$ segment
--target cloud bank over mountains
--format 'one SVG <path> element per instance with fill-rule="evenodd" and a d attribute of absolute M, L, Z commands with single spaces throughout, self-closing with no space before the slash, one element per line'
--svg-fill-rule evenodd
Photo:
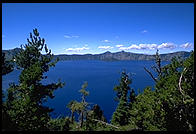
<path fill-rule="evenodd" d="M 114 45 L 115 46 L 109 45 L 101 45 L 96 48 L 102 50 L 107 50 L 116 49 L 120 51 L 137 50 L 145 50 L 147 51 L 159 49 L 160 50 L 165 49 L 170 50 L 174 50 L 176 48 L 180 48 L 187 49 L 194 48 L 192 43 L 187 42 L 187 43 L 179 45 L 169 42 L 165 42 L 167 43 L 156 44 L 152 43 L 153 44 L 131 44 L 130 46 L 126 46 L 122 44 Z M 64 49 L 66 50 L 64 51 L 71 52 L 80 52 L 84 50 L 89 50 L 91 49 L 87 46 L 89 45 L 84 45 L 83 47 L 71 48 Z M 109 40 L 105 41 L 108 42 L 108 41 Z"/>
<path fill-rule="evenodd" d="M 129 50 L 133 49 L 140 50 L 149 49 L 147 50 L 161 49 L 167 49 L 165 48 L 169 49 L 173 49 L 177 47 L 176 46 L 174 43 L 163 43 L 159 45 L 155 44 L 138 44 L 140 45 L 133 44 L 128 47 L 119 47 L 119 50 Z"/>
<path fill-rule="evenodd" d="M 66 51 L 75 52 L 79 52 L 85 50 L 89 50 L 90 48 L 85 46 L 84 47 L 72 48 L 68 48 L 64 50 Z"/>

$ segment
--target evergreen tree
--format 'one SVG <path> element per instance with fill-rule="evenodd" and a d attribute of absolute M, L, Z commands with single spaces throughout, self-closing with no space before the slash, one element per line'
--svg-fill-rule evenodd
<path fill-rule="evenodd" d="M 184 61 L 177 59 L 172 59 L 172 63 L 164 67 L 163 68 L 162 76 L 158 82 L 156 84 L 156 89 L 158 101 L 160 101 L 162 109 L 164 109 L 165 115 L 165 126 L 167 130 L 194 130 L 194 121 L 193 123 L 194 117 L 194 96 L 193 98 L 194 90 L 194 59 L 194 52 L 192 52 L 191 56 Z"/>
<path fill-rule="evenodd" d="M 184 61 L 180 59 L 173 58 L 170 64 L 162 67 L 160 63 L 161 59 L 156 57 L 156 66 L 155 70 L 158 74 L 158 77 L 156 79 L 152 74 L 152 73 L 147 71 L 155 81 L 155 88 L 154 92 L 149 89 L 145 89 L 143 93 L 137 96 L 135 101 L 132 106 L 130 113 L 132 118 L 129 119 L 130 126 L 135 126 L 135 128 L 139 128 L 143 130 L 185 130 L 183 131 L 189 130 L 193 131 L 194 129 L 194 100 L 193 96 L 194 92 L 194 52 L 192 52 L 191 56 Z M 160 54 L 156 53 L 157 57 Z"/>
<path fill-rule="evenodd" d="M 158 51 L 159 51 L 158 48 L 155 56 L 155 62 L 156 64 L 151 67 L 158 75 L 158 78 L 155 78 L 151 72 L 146 68 L 144 66 L 145 71 L 148 72 L 152 79 L 156 82 L 157 82 L 157 81 L 162 75 L 162 73 L 161 60 L 160 55 Z"/>
<path fill-rule="evenodd" d="M 82 89 L 78 92 L 80 92 L 82 96 L 81 106 L 79 111 L 80 111 L 81 118 L 81 122 L 80 127 L 82 128 L 84 120 L 84 116 L 86 115 L 83 115 L 87 113 L 86 109 L 87 111 L 86 107 L 87 109 L 88 103 L 86 101 L 86 96 L 90 95 L 89 94 L 88 90 L 87 92 L 86 89 L 87 85 L 88 87 L 88 83 L 86 82 L 82 85 Z"/>
<path fill-rule="evenodd" d="M 47 78 L 44 74 L 45 72 L 49 71 L 49 68 L 55 65 L 58 60 L 52 62 L 53 54 L 51 54 L 51 50 L 48 50 L 47 46 L 44 39 L 39 36 L 39 32 L 35 28 L 33 31 L 34 36 L 30 32 L 30 39 L 27 39 L 27 44 L 21 46 L 21 52 L 15 56 L 16 63 L 22 70 L 22 71 L 19 77 L 19 85 L 12 84 L 8 90 L 8 97 L 6 103 L 7 112 L 12 121 L 17 125 L 17 129 L 22 130 L 48 130 L 48 122 L 50 119 L 49 113 L 53 110 L 51 108 L 42 105 L 47 99 L 48 97 L 53 98 L 53 91 L 63 86 L 65 84 L 60 82 L 43 85 L 40 81 Z M 46 54 L 41 54 L 44 48 Z"/>
<path fill-rule="evenodd" d="M 84 123 L 84 119 L 88 118 L 87 117 L 87 106 L 89 105 L 86 101 L 86 96 L 90 95 L 89 94 L 88 90 L 87 92 L 86 89 L 88 85 L 87 81 L 86 83 L 85 81 L 83 85 L 82 84 L 82 89 L 78 91 L 81 93 L 82 97 L 82 98 L 81 102 L 78 102 L 74 100 L 74 101 L 72 100 L 67 106 L 71 111 L 72 115 L 71 113 L 71 119 L 73 124 L 74 122 L 74 113 L 77 112 L 79 116 L 80 124 L 80 128 L 82 128 Z"/>
<path fill-rule="evenodd" d="M 100 128 L 105 128 L 105 125 L 97 123 L 97 121 L 100 121 L 107 122 L 106 118 L 104 117 L 103 110 L 101 110 L 100 106 L 96 104 L 92 107 L 92 109 L 87 112 L 86 124 L 86 130 L 96 130 Z"/>
<path fill-rule="evenodd" d="M 70 129 L 70 125 L 71 123 L 68 117 L 59 117 L 61 118 L 54 119 L 50 119 L 49 123 L 48 121 L 49 126 L 49 130 L 52 131 L 69 131 Z"/>
<path fill-rule="evenodd" d="M 155 114 L 159 114 L 162 115 L 163 113 L 160 107 L 157 106 L 159 106 L 157 101 L 156 98 L 156 93 L 153 91 L 152 91 L 150 87 L 146 87 L 148 88 L 145 88 L 143 93 L 139 94 L 136 98 L 136 99 L 132 105 L 131 109 L 129 111 L 130 114 L 129 121 L 130 126 L 133 126 L 134 129 L 148 130 L 153 131 L 161 130 L 165 130 L 163 126 L 162 127 L 163 120 L 160 119 L 162 118 L 155 118 Z"/>
<path fill-rule="evenodd" d="M 122 95 L 123 97 L 127 102 L 127 96 L 128 92 L 130 89 L 129 84 L 133 83 L 132 82 L 131 78 L 130 80 L 128 74 L 127 75 L 125 71 L 124 70 L 121 74 L 121 77 L 120 84 L 114 87 L 114 91 L 118 92 L 117 93 L 117 95 L 114 99 L 117 101 L 119 101 Z"/>
<path fill-rule="evenodd" d="M 74 121 L 74 113 L 77 111 L 79 102 L 78 102 L 74 100 L 72 100 L 67 106 L 71 111 L 71 120 L 72 124 Z"/>
<path fill-rule="evenodd" d="M 126 74 L 127 73 L 123 71 L 121 75 L 120 85 L 116 86 L 114 89 L 117 93 L 117 97 L 114 99 L 119 100 L 119 103 L 114 113 L 113 114 L 111 122 L 113 124 L 122 125 L 126 125 L 128 122 L 129 113 L 128 112 L 129 107 L 128 100 L 128 92 L 130 89 L 129 84 L 131 84 L 131 79 L 128 78 L 130 77 Z"/>

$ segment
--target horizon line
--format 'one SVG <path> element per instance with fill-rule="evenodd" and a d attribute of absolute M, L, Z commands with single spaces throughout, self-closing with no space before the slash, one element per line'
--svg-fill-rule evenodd
<path fill-rule="evenodd" d="M 144 53 L 140 52 L 142 53 L 138 52 L 139 53 L 135 52 L 131 52 L 123 50 L 122 51 L 110 52 L 112 51 L 107 51 L 100 53 L 84 53 L 78 54 L 80 53 L 65 54 L 67 53 L 61 54 L 56 54 L 52 53 L 52 54 L 57 55 L 88 55 L 88 54 L 92 55 L 103 54 L 109 52 L 110 53 L 114 53 L 123 52 L 137 54 L 151 55 L 155 55 L 156 53 L 156 52 L 153 54 Z M 179 52 L 189 52 L 194 51 L 194 49 L 189 51 L 185 50 L 170 52 L 160 53 L 160 49 L 159 51 L 159 54 L 169 54 Z M 6 51 L 15 49 L 19 48 L 17 49 L 22 49 L 18 47 L 15 48 L 11 49 L 5 49 L 3 50 L 2 48 L 2 51 Z"/>
<path fill-rule="evenodd" d="M 107 51 L 100 53 L 89 53 L 79 54 L 75 53 L 71 54 L 53 54 L 56 55 L 88 55 L 88 54 L 92 55 L 103 54 L 109 52 L 110 53 L 114 53 L 123 52 L 137 54 L 151 55 L 155 55 L 157 53 L 153 54 L 141 53 L 134 52 L 130 52 L 122 50 L 123 51 L 119 51 L 113 52 Z M 191 52 L 195 50 L 188 51 L 184 50 L 185 51 L 178 51 L 163 53 L 159 53 L 160 55 L 163 54 L 169 54 L 179 52 Z"/>

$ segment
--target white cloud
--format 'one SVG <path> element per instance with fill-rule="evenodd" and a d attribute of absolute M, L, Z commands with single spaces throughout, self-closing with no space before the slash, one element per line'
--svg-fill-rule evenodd
<path fill-rule="evenodd" d="M 110 43 L 112 41 L 106 40 L 101 41 L 105 43 Z"/>
<path fill-rule="evenodd" d="M 119 50 L 129 50 L 128 47 L 120 47 Z"/>
<path fill-rule="evenodd" d="M 174 45 L 174 43 L 163 43 L 156 48 L 161 49 L 169 48 L 167 49 L 173 49 L 177 46 Z"/>
<path fill-rule="evenodd" d="M 80 48 L 68 48 L 64 50 L 66 51 L 79 52 L 85 50 L 89 50 L 89 48 L 87 47 L 82 47 Z"/>
<path fill-rule="evenodd" d="M 126 50 L 135 49 L 139 49 L 140 47 L 134 44 L 128 47 L 120 47 L 119 50 Z"/>
<path fill-rule="evenodd" d="M 121 47 L 118 49 L 122 50 L 126 50 L 135 49 L 139 50 L 144 49 L 151 49 L 152 50 L 157 48 L 157 44 L 141 44 L 137 45 L 135 44 L 130 45 L 132 46 L 126 47 Z"/>
<path fill-rule="evenodd" d="M 147 33 L 148 31 L 147 30 L 143 30 L 143 31 L 140 32 L 142 33 Z"/>
<path fill-rule="evenodd" d="M 156 44 L 151 44 L 149 48 L 153 50 L 156 49 L 157 49 L 158 45 Z"/>
<path fill-rule="evenodd" d="M 129 49 L 141 49 L 141 47 L 134 44 L 132 44 L 132 45 L 127 48 Z"/>
<path fill-rule="evenodd" d="M 148 49 L 149 45 L 150 44 L 139 44 L 138 50 L 139 49 Z"/>
<path fill-rule="evenodd" d="M 119 48 L 122 47 L 124 46 L 121 44 L 115 46 Z"/>
<path fill-rule="evenodd" d="M 79 38 L 79 36 L 75 35 L 64 35 L 65 38 Z"/>
<path fill-rule="evenodd" d="M 151 49 L 152 50 L 157 49 L 157 44 L 140 44 L 138 49 Z"/>
<path fill-rule="evenodd" d="M 72 38 L 79 38 L 79 36 L 77 35 L 73 35 Z"/>
<path fill-rule="evenodd" d="M 134 44 L 128 47 L 120 47 L 119 50 L 125 50 L 136 49 L 140 49 L 140 47 Z"/>
<path fill-rule="evenodd" d="M 176 46 L 175 47 L 174 43 L 163 43 L 159 45 L 155 44 L 138 44 L 140 45 L 132 44 L 131 46 L 127 47 L 119 47 L 119 50 L 132 50 L 130 49 L 144 50 L 144 49 L 147 50 L 164 49 L 174 49 Z M 189 45 L 186 44 L 187 48 Z"/>
<path fill-rule="evenodd" d="M 180 45 L 181 48 L 188 49 L 189 48 L 193 48 L 193 45 L 192 44 L 187 42 L 187 43 Z"/>
<path fill-rule="evenodd" d="M 114 47 L 110 46 L 98 46 L 99 49 L 112 49 Z"/>

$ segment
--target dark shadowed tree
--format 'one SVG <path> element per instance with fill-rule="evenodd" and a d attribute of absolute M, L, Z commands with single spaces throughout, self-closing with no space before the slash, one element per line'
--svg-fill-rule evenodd
<path fill-rule="evenodd" d="M 3 101 L 4 97 L 5 98 L 4 92 L 3 94 L 3 89 L 2 92 L 2 131 L 8 130 L 13 131 L 11 130 L 16 130 L 17 128 L 17 127 L 14 122 L 13 122 L 9 116 L 6 111 L 7 111 L 7 109 L 4 102 Z M 13 64 L 10 63 L 10 61 L 6 61 L 5 58 L 5 53 L 2 53 L 1 61 L 2 71 L 2 75 L 5 75 L 13 71 Z"/>
<path fill-rule="evenodd" d="M 12 62 L 10 61 L 5 60 L 5 53 L 2 52 L 1 62 L 2 70 L 2 75 L 5 75 L 13 71 L 14 68 Z"/>

